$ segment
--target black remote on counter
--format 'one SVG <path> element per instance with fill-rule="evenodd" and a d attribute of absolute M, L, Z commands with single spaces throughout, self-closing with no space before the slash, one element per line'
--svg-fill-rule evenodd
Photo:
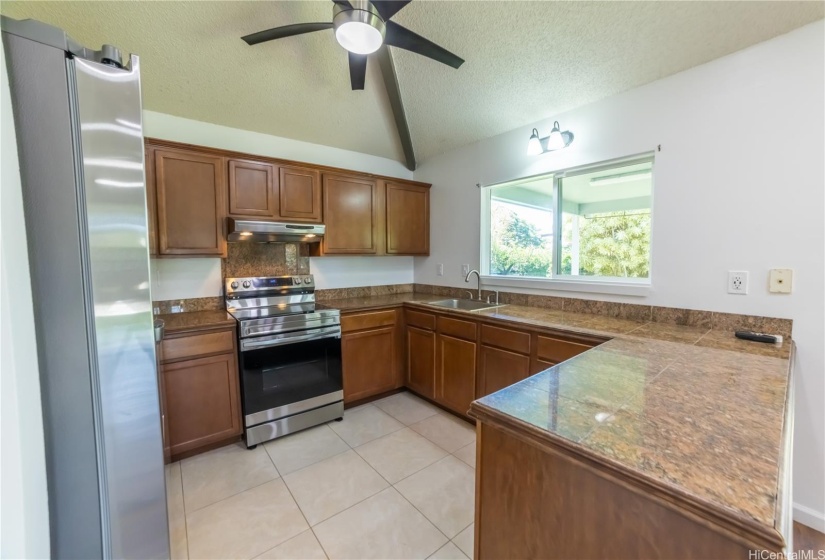
<path fill-rule="evenodd" d="M 741 339 L 760 342 L 767 343 L 776 343 L 778 339 L 773 335 L 742 330 L 743 331 L 735 331 L 735 336 Z"/>

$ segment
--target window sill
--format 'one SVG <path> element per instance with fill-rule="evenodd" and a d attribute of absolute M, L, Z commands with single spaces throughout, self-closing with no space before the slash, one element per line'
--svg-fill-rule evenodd
<path fill-rule="evenodd" d="M 526 289 L 577 292 L 644 297 L 652 295 L 652 285 L 645 283 L 598 281 L 582 281 L 562 279 L 515 277 L 507 277 L 491 275 L 482 275 L 480 279 L 484 288 L 497 287 L 522 288 Z"/>

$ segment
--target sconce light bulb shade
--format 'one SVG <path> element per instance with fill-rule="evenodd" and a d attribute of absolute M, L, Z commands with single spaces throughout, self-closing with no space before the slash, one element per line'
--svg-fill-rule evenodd
<path fill-rule="evenodd" d="M 533 129 L 532 134 L 528 142 L 527 153 L 529 155 L 536 155 L 541 154 L 543 150 L 537 129 Z"/>

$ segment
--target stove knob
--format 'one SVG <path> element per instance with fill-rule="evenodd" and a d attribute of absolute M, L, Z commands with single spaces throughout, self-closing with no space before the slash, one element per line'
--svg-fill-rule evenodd
<path fill-rule="evenodd" d="M 306 277 L 305 279 L 304 277 L 304 283 L 306 284 L 310 284 L 312 280 L 310 277 Z"/>
<path fill-rule="evenodd" d="M 232 289 L 237 289 L 239 285 L 238 282 L 234 281 L 230 283 L 230 285 Z"/>
<path fill-rule="evenodd" d="M 301 278 L 297 277 L 293 278 L 294 285 L 300 285 L 301 283 Z"/>
<path fill-rule="evenodd" d="M 249 288 L 251 285 L 250 281 L 246 280 L 242 284 L 244 288 Z"/>

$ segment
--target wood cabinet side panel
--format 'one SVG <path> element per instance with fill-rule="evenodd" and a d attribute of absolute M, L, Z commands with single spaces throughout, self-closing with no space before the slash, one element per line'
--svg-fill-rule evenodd
<path fill-rule="evenodd" d="M 548 453 L 488 424 L 482 424 L 479 429 L 475 538 L 477 559 L 531 558 L 558 559 L 620 558 L 661 558 L 684 559 L 727 558 L 748 559 L 749 549 L 741 543 L 640 493 L 634 492 L 614 481 L 583 468 L 571 459 L 561 454 Z"/>

